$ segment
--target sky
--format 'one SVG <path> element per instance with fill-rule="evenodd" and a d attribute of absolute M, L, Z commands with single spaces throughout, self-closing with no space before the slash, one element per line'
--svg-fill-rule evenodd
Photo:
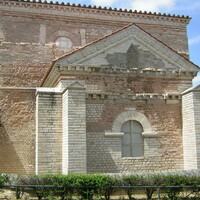
<path fill-rule="evenodd" d="M 187 15 L 192 18 L 188 26 L 187 25 L 187 30 L 189 42 L 189 46 L 190 60 L 197 65 L 200 66 L 200 0 L 54 0 L 55 3 L 55 1 L 67 3 L 68 1 L 71 5 L 72 3 L 79 4 L 93 5 L 105 7 L 120 8 L 129 10 L 130 9 L 140 11 L 149 11 L 153 12 L 170 14 L 183 15 L 187 16 Z M 197 77 L 193 79 L 193 84 L 194 86 L 200 84 L 200 71 Z"/>

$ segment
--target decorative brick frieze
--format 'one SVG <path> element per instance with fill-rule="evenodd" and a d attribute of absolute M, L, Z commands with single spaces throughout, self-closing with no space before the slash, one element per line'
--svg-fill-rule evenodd
<path fill-rule="evenodd" d="M 109 99 L 111 100 L 116 99 L 120 99 L 137 100 L 181 100 L 181 95 L 179 94 L 163 94 L 145 93 L 139 93 L 127 95 L 115 94 L 111 94 L 91 93 L 87 93 L 86 96 L 87 99 Z"/>
<path fill-rule="evenodd" d="M 104 75 L 111 76 L 115 76 L 123 74 L 126 75 L 134 77 L 138 77 L 138 76 L 142 77 L 169 78 L 182 78 L 190 80 L 197 74 L 197 71 L 189 70 L 170 70 L 156 69 L 150 68 L 142 69 L 134 68 L 126 69 L 128 68 L 106 67 L 95 66 L 79 65 L 60 65 L 58 64 L 54 67 L 53 67 L 50 73 L 50 76 L 45 80 L 44 85 L 53 86 L 59 82 L 57 81 L 63 80 L 61 79 L 65 78 L 60 76 L 72 74 L 75 75 L 83 75 L 87 76 L 88 75 L 92 75 L 97 76 L 95 75 L 104 76 Z"/>
<path fill-rule="evenodd" d="M 165 23 L 167 25 L 175 26 L 179 23 L 179 26 L 184 25 L 189 23 L 190 19 L 189 17 L 185 17 L 166 15 L 147 13 L 142 13 L 132 12 L 123 11 L 125 12 L 120 11 L 108 10 L 93 8 L 89 8 L 76 6 L 60 5 L 43 3 L 33 2 L 7 1 L 3 0 L 0 4 L 4 10 L 13 11 L 18 11 L 18 9 L 25 13 L 30 13 L 30 9 L 31 9 L 31 13 L 36 15 L 39 14 L 48 15 L 52 14 L 57 15 L 60 17 L 64 17 L 65 16 L 66 18 L 72 16 L 78 18 L 82 17 L 91 19 L 92 20 L 97 20 L 100 18 L 103 22 L 103 20 L 108 21 L 112 19 L 112 21 L 117 21 L 135 23 L 142 23 L 151 24 L 152 22 L 155 24 L 161 24 Z"/>

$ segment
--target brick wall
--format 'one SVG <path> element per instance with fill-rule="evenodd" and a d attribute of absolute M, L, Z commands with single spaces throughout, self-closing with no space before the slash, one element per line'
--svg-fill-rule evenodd
<path fill-rule="evenodd" d="M 156 93 L 160 94 L 173 93 L 180 93 L 192 86 L 192 82 L 191 78 L 182 77 L 178 78 L 174 77 L 167 77 L 158 75 L 150 77 L 146 76 L 137 76 L 133 74 L 124 74 L 124 73 L 112 75 L 112 74 L 106 75 L 108 74 L 102 74 L 102 76 L 96 75 L 84 75 L 79 73 L 74 76 L 67 76 L 63 78 L 62 82 L 61 87 L 64 88 L 71 83 L 77 80 L 86 85 L 86 91 L 89 93 L 104 93 L 127 94 L 125 95 L 136 93 Z"/>
<path fill-rule="evenodd" d="M 98 113 L 100 118 L 87 117 L 87 153 L 88 157 L 87 162 L 87 166 L 88 172 L 134 172 L 155 171 L 183 169 L 183 155 L 182 146 L 181 123 L 180 103 L 171 103 L 164 100 L 153 100 L 149 101 L 141 100 L 140 101 L 128 100 L 124 96 L 124 99 L 116 99 L 116 98 L 108 100 L 92 99 L 87 99 L 87 115 L 90 115 L 92 108 L 92 113 Z M 122 139 L 121 135 L 117 136 L 105 136 L 105 132 L 111 130 L 117 116 L 122 113 L 128 110 L 132 110 L 129 112 L 139 112 L 145 114 L 151 125 L 153 130 L 148 135 L 144 135 L 144 157 L 140 158 L 123 158 L 121 154 L 121 147 Z"/>
<path fill-rule="evenodd" d="M 1 89 L 0 94 L 0 148 L 0 172 L 9 173 L 18 173 L 23 174 L 34 173 L 35 163 L 35 157 L 34 153 L 35 149 L 35 89 L 20 89 L 18 88 L 10 89 Z"/>
<path fill-rule="evenodd" d="M 146 171 L 183 169 L 183 160 L 181 126 L 181 108 L 180 99 L 176 97 L 166 98 L 162 96 L 168 93 L 179 93 L 191 86 L 192 75 L 151 75 L 133 75 L 121 73 L 113 75 L 106 73 L 90 73 L 78 72 L 61 78 L 61 83 L 53 83 L 58 89 L 37 89 L 37 109 L 35 106 L 35 89 L 28 92 L 11 90 L 1 90 L 0 110 L 1 114 L 0 139 L 1 144 L 0 148 L 3 153 L 0 157 L 1 164 L 0 171 L 11 173 L 33 173 L 35 169 L 36 173 L 48 172 L 56 173 L 77 172 L 86 170 L 85 145 L 86 134 L 87 130 L 87 172 L 123 172 L 139 170 Z M 79 47 L 126 25 L 133 22 L 172 48 L 186 55 L 188 49 L 187 44 L 186 25 L 190 20 L 176 17 L 169 17 L 140 14 L 104 11 L 96 9 L 82 9 L 76 8 L 65 10 L 54 8 L 34 7 L 30 8 L 29 2 L 19 2 L 20 8 L 13 2 L 2 0 L 0 4 L 0 61 L 0 86 L 38 87 L 53 59 L 67 53 L 57 48 L 55 40 L 60 37 L 68 37 L 72 42 L 72 48 Z M 111 130 L 116 117 L 128 109 L 132 109 L 146 115 L 157 137 L 145 137 L 145 158 L 133 158 L 129 159 L 121 157 L 121 136 L 111 137 L 104 136 L 106 131 Z M 75 81 L 78 81 L 86 86 L 86 93 L 93 93 L 87 95 L 86 104 L 82 107 L 77 105 L 85 103 L 84 94 L 77 92 L 67 93 L 62 97 L 58 87 L 65 88 Z M 147 60 L 141 59 L 141 66 L 149 63 L 157 67 L 165 67 L 161 59 L 145 49 L 139 49 L 140 54 Z M 76 139 L 82 146 L 75 153 L 65 145 L 62 134 L 70 129 L 71 141 Z M 80 115 L 83 120 L 77 130 L 76 124 L 67 125 L 65 119 L 73 120 L 69 114 L 74 111 L 82 113 Z M 159 93 L 158 97 L 151 99 L 142 96 L 131 100 L 128 96 L 143 93 Z M 116 63 L 112 57 L 115 52 L 107 52 L 107 62 Z M 68 95 L 81 97 L 81 99 L 76 98 L 77 102 L 69 102 Z M 62 147 L 70 155 L 70 159 L 62 153 Z M 74 170 L 80 160 L 84 161 L 80 164 L 80 170 Z M 126 44 L 121 44 L 120 51 L 126 48 Z M 86 109 L 86 120 L 84 114 L 83 109 Z M 79 141 L 79 133 L 83 138 Z M 35 108 L 37 120 L 35 123 Z M 75 145 L 72 141 L 70 148 Z M 63 167 L 62 160 L 66 160 Z M 74 117 L 77 123 L 79 118 Z M 125 56 L 121 54 L 120 60 Z M 98 61 L 96 56 L 94 63 Z M 105 94 L 110 98 L 104 98 Z M 85 121 L 87 126 L 85 132 Z M 36 162 L 36 169 L 33 168 Z M 72 134 L 76 131 L 77 135 Z M 67 111 L 65 106 L 69 107 Z"/>
<path fill-rule="evenodd" d="M 166 17 L 166 21 L 161 22 L 158 15 L 154 19 L 151 15 L 148 21 L 143 13 L 139 16 L 132 14 L 130 18 L 127 14 L 122 17 L 120 12 L 120 17 L 114 16 L 112 21 L 110 15 L 113 12 L 99 16 L 98 12 L 95 14 L 90 13 L 86 18 L 81 10 L 79 10 L 79 18 L 77 18 L 77 12 L 64 12 L 61 10 L 54 9 L 54 13 L 50 10 L 41 8 L 42 10 L 35 8 L 29 8 L 29 2 L 25 8 L 25 6 L 19 7 L 15 4 L 4 3 L 2 2 L 0 15 L 1 19 L 0 24 L 0 39 L 1 43 L 0 48 L 0 57 L 1 63 L 0 68 L 1 73 L 0 86 L 39 86 L 41 79 L 45 74 L 48 67 L 54 58 L 62 55 L 66 52 L 61 51 L 57 48 L 55 43 L 56 39 L 62 36 L 67 37 L 73 42 L 73 48 L 76 48 L 101 37 L 128 24 L 133 22 L 137 24 L 145 30 L 179 52 L 188 52 L 186 32 L 186 24 L 188 23 L 188 19 L 180 20 L 176 17 L 173 22 L 170 18 Z M 86 9 L 89 12 L 94 10 Z M 66 16 L 66 14 L 71 16 Z"/>

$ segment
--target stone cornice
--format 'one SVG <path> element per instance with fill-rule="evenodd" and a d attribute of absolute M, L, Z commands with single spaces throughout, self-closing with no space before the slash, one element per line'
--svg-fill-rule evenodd
<path fill-rule="evenodd" d="M 30 88 L 26 87 L 28 88 L 24 87 L 0 87 L 0 91 L 12 91 L 27 92 L 35 92 L 36 90 L 36 88 Z"/>
<path fill-rule="evenodd" d="M 162 24 L 169 25 L 183 24 L 184 25 L 189 23 L 190 19 L 189 17 L 162 14 L 158 13 L 144 12 L 145 13 L 134 11 L 135 12 L 124 10 L 118 9 L 120 10 L 114 9 L 99 8 L 88 6 L 89 7 L 72 4 L 72 5 L 68 4 L 64 5 L 65 4 L 57 4 L 45 3 L 33 1 L 14 0 L 8 1 L 9 0 L 4 0 L 0 2 L 0 10 L 22 12 L 26 13 L 37 14 L 46 15 L 44 14 L 50 15 L 70 17 L 76 17 L 80 18 L 91 19 L 111 21 L 116 21 L 136 23 Z"/>
<path fill-rule="evenodd" d="M 87 93 L 86 91 L 86 99 L 101 100 L 109 100 L 124 99 L 136 101 L 139 100 L 173 100 L 171 101 L 177 100 L 181 100 L 181 94 L 177 93 L 168 93 L 164 94 L 154 93 L 137 93 L 127 94 L 109 93 Z M 52 94 L 56 94 L 61 95 L 67 90 L 72 88 L 70 86 L 64 89 L 56 88 L 36 88 L 36 95 L 39 94 L 48 94 L 46 93 Z M 83 87 L 78 87 L 79 88 L 78 89 L 82 89 L 84 90 L 87 88 Z M 78 88 L 76 86 L 75 89 L 76 89 Z M 74 90 L 74 86 L 73 88 Z"/>
<path fill-rule="evenodd" d="M 126 75 L 134 77 L 149 77 L 176 78 L 182 78 L 191 80 L 198 73 L 195 71 L 186 70 L 188 71 L 180 70 L 167 70 L 159 69 L 147 68 L 143 69 L 133 68 L 128 69 L 126 68 L 116 68 L 115 66 L 111 67 L 86 66 L 80 65 L 73 65 L 65 66 L 57 65 L 52 68 L 52 69 L 50 73 L 42 85 L 43 86 L 48 87 L 52 87 L 59 80 L 63 79 L 64 77 L 76 75 L 87 76 L 116 76 L 122 76 Z"/>
<path fill-rule="evenodd" d="M 135 93 L 128 95 L 117 94 L 101 93 L 86 93 L 86 98 L 89 99 L 93 99 L 95 100 L 100 99 L 104 100 L 103 99 L 111 100 L 120 99 L 137 100 L 181 100 L 181 94 L 177 93 L 157 94 L 159 93 Z"/>
<path fill-rule="evenodd" d="M 200 90 L 200 85 L 199 85 L 192 87 L 188 89 L 181 93 L 183 94 L 180 95 L 185 95 L 192 92 L 198 92 L 199 94 Z"/>

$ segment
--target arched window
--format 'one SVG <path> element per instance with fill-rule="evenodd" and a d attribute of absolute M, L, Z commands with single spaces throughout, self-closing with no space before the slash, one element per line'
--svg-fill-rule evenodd
<path fill-rule="evenodd" d="M 122 157 L 139 157 L 144 156 L 144 140 L 142 135 L 143 129 L 142 125 L 138 122 L 133 120 L 129 120 L 122 125 L 122 127 L 121 131 L 125 133 L 124 134 L 122 138 Z"/>

